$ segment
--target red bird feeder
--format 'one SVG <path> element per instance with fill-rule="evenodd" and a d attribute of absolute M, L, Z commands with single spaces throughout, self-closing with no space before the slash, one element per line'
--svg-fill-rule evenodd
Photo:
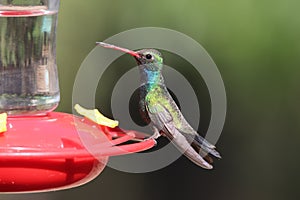
<path fill-rule="evenodd" d="M 141 142 L 123 145 L 119 145 L 135 138 L 138 133 L 131 131 L 124 131 L 117 128 L 113 129 L 101 126 L 85 118 L 78 117 L 70 114 L 55 112 L 51 112 L 45 116 L 33 117 L 9 117 L 7 123 L 7 131 L 0 136 L 0 192 L 20 192 L 47 191 L 65 189 L 81 185 L 93 179 L 99 175 L 107 164 L 109 156 L 121 155 L 145 150 L 155 146 L 155 140 L 145 140 Z"/>
<path fill-rule="evenodd" d="M 110 129 L 97 124 L 87 119 L 64 113 L 52 112 L 57 106 L 60 98 L 56 61 L 56 29 L 59 4 L 60 0 L 44 0 L 34 1 L 21 0 L 17 1 L 0 1 L 0 39 L 0 46 L 5 48 L 0 50 L 0 112 L 5 120 L 0 119 L 0 193 L 33 192 L 57 190 L 69 188 L 84 184 L 100 174 L 106 165 L 110 156 L 132 153 L 148 149 L 155 145 L 155 140 L 143 140 L 139 142 L 123 145 L 121 144 L 137 137 L 138 132 L 124 131 L 118 128 Z M 8 114 L 7 122 L 5 114 Z"/>

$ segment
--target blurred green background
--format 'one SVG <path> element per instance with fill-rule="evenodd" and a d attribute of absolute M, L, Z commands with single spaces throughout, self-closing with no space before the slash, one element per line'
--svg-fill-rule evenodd
<path fill-rule="evenodd" d="M 57 54 L 61 93 L 61 101 L 58 111 L 71 112 L 71 98 L 74 79 L 81 62 L 94 47 L 95 41 L 101 41 L 115 34 L 133 28 L 149 26 L 170 28 L 188 35 L 202 44 L 217 64 L 225 84 L 228 101 L 228 111 L 225 127 L 217 145 L 224 158 L 215 163 L 215 169 L 211 171 L 203 170 L 191 163 L 185 158 L 181 158 L 171 165 L 158 171 L 144 174 L 129 174 L 108 168 L 95 180 L 81 187 L 58 192 L 28 195 L 0 196 L 0 199 L 86 199 L 159 199 L 221 199 L 225 200 L 254 199 L 300 199 L 299 180 L 300 159 L 298 154 L 300 143 L 300 92 L 299 88 L 300 66 L 300 16 L 299 12 L 300 0 L 238 0 L 216 1 L 193 0 L 187 1 L 161 0 L 141 1 L 132 0 L 120 1 L 88 0 L 84 1 L 62 0 L 59 17 L 57 37 Z"/>

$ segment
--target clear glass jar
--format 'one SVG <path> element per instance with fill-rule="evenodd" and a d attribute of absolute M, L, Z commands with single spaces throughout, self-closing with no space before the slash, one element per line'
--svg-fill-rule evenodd
<path fill-rule="evenodd" d="M 10 116 L 27 115 L 42 115 L 55 109 L 59 102 L 60 98 L 56 60 L 56 35 L 57 17 L 59 5 L 59 0 L 0 0 L 0 112 L 7 112 Z"/>

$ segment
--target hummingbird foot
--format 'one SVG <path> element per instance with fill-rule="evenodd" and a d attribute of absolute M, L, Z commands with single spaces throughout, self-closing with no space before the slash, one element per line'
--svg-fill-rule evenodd
<path fill-rule="evenodd" d="M 153 130 L 154 134 L 149 137 L 143 140 L 146 140 L 144 141 L 150 140 L 154 140 L 156 143 L 157 144 L 156 138 L 157 140 L 161 135 L 157 128 L 155 127 L 153 127 Z"/>
<path fill-rule="evenodd" d="M 148 138 L 151 139 L 149 138 L 153 139 L 158 139 L 161 135 L 158 129 L 154 126 L 153 127 L 153 131 L 155 133 Z"/>

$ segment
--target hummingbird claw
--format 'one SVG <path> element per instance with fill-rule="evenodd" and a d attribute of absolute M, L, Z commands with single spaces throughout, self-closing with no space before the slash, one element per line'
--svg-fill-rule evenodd
<path fill-rule="evenodd" d="M 153 125 L 153 130 L 154 134 L 149 137 L 149 139 L 155 139 L 155 140 L 159 138 L 161 135 L 158 129 L 154 126 Z"/>
<path fill-rule="evenodd" d="M 154 146 L 158 145 L 157 144 L 157 143 L 156 139 L 155 139 L 151 137 L 144 139 L 143 141 L 153 140 L 155 142 Z"/>

